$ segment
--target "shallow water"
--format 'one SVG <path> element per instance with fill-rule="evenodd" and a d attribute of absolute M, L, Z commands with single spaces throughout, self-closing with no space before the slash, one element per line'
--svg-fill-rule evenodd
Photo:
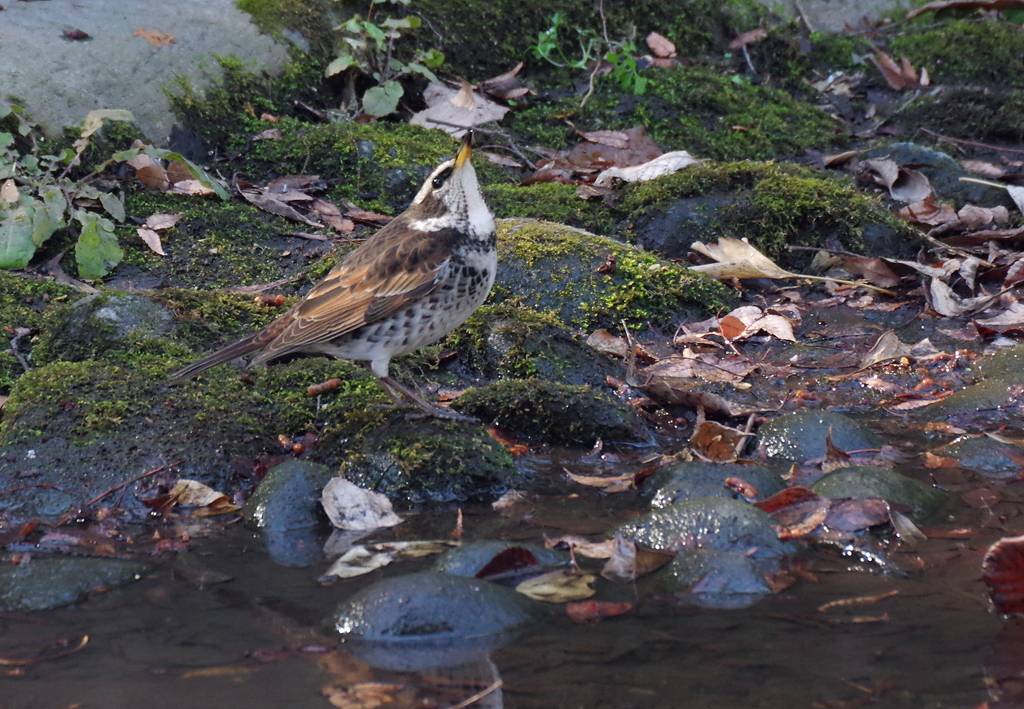
<path fill-rule="evenodd" d="M 22 653 L 56 639 L 89 635 L 88 645 L 71 655 L 22 667 L 0 666 L 0 709 L 49 709 L 61 707 L 145 708 L 328 707 L 322 688 L 329 684 L 390 683 L 394 707 L 447 707 L 501 679 L 502 687 L 476 706 L 596 708 L 657 707 L 976 707 L 988 698 L 987 685 L 994 672 L 1005 674 L 1024 668 L 1024 631 L 990 612 L 978 575 L 985 548 L 1021 523 L 1019 504 L 1005 500 L 989 511 L 962 506 L 934 532 L 964 527 L 981 531 L 970 539 L 931 539 L 915 549 L 881 539 L 874 548 L 887 556 L 886 567 L 825 548 L 805 554 L 796 561 L 804 573 L 794 585 L 746 609 L 708 609 L 635 593 L 635 588 L 599 581 L 597 598 L 640 601 L 630 614 L 586 626 L 573 623 L 554 605 L 550 619 L 531 628 L 469 670 L 408 673 L 372 669 L 344 651 L 321 625 L 339 602 L 375 579 L 428 567 L 432 561 L 402 562 L 359 579 L 324 587 L 315 582 L 328 563 L 293 569 L 272 562 L 259 535 L 237 524 L 225 528 L 189 523 L 195 544 L 185 557 L 158 566 L 148 578 L 124 588 L 96 595 L 78 606 L 44 613 L 0 615 L 0 658 Z M 526 518 L 497 519 L 490 507 L 465 507 L 466 538 L 530 539 L 606 529 L 643 505 L 630 497 L 604 498 L 589 492 L 580 496 L 548 497 Z M 444 538 L 452 528 L 454 508 L 414 514 L 400 529 L 403 538 Z M 899 592 L 869 604 L 818 611 L 820 605 L 839 599 L 885 594 Z M 205 568 L 229 575 L 232 580 L 199 589 L 194 582 Z M 1001 489 L 1006 498 L 1024 497 L 1016 482 Z"/>

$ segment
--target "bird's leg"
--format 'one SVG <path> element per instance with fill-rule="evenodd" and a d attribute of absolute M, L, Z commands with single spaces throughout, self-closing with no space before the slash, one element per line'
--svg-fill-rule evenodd
<path fill-rule="evenodd" d="M 413 403 L 428 415 L 437 418 L 466 421 L 475 421 L 475 419 L 434 403 L 428 402 L 410 389 L 400 384 L 389 376 L 379 378 L 380 383 L 397 404 L 401 402 L 401 396 Z"/>

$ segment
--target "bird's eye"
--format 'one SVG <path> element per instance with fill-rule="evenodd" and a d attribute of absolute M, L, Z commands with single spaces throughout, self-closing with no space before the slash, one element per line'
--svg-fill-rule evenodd
<path fill-rule="evenodd" d="M 435 176 L 431 182 L 432 187 L 435 189 L 440 189 L 445 183 L 452 173 L 452 168 L 448 167 Z"/>

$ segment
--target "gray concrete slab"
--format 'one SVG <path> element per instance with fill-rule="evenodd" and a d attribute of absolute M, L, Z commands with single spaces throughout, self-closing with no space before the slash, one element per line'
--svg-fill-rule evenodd
<path fill-rule="evenodd" d="M 260 34 L 247 15 L 236 8 L 232 0 L 7 0 L 0 12 L 0 96 L 21 98 L 30 116 L 52 130 L 80 123 L 89 111 L 99 108 L 124 108 L 132 111 L 145 134 L 158 144 L 166 142 L 174 120 L 162 88 L 172 85 L 175 75 L 185 76 L 197 86 L 204 86 L 221 74 L 213 55 L 232 55 L 257 68 L 273 71 L 284 65 L 287 48 L 265 35 Z M 142 36 L 132 36 L 139 29 L 158 31 L 176 38 L 167 46 L 156 46 Z M 63 33 L 77 29 L 90 34 L 90 40 L 73 41 L 62 38 Z"/>

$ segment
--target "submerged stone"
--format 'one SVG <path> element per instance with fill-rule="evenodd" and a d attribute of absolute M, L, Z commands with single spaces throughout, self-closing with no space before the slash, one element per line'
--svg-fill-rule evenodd
<path fill-rule="evenodd" d="M 454 404 L 454 408 L 504 429 L 545 442 L 592 445 L 596 441 L 647 443 L 652 438 L 642 421 L 632 408 L 589 386 L 572 386 L 536 379 L 523 380 L 502 380 L 482 387 L 468 389 Z"/>
<path fill-rule="evenodd" d="M 771 562 L 755 561 L 744 553 L 711 549 L 685 549 L 678 552 L 671 562 L 657 572 L 652 580 L 660 591 L 676 594 L 687 594 L 690 600 L 704 607 L 731 608 L 746 607 L 771 594 L 771 589 L 764 577 L 765 571 L 776 570 L 777 564 Z"/>
<path fill-rule="evenodd" d="M 1022 450 L 1017 446 L 995 440 L 985 436 L 963 438 L 931 451 L 933 455 L 952 458 L 965 468 L 979 473 L 989 478 L 1011 480 L 1020 478 Z"/>
<path fill-rule="evenodd" d="M 796 545 L 779 540 L 770 516 L 747 503 L 727 498 L 703 497 L 684 501 L 650 513 L 623 525 L 620 530 L 625 538 L 641 546 L 657 550 L 709 549 L 747 553 L 753 551 L 752 556 L 759 559 L 783 556 L 796 550 Z"/>
<path fill-rule="evenodd" d="M 339 605 L 333 616 L 333 626 L 341 636 L 375 640 L 417 640 L 422 641 L 465 638 L 507 632 L 538 619 L 539 609 L 538 603 L 509 588 L 492 583 L 439 572 L 424 572 L 384 579 L 359 592 Z"/>
<path fill-rule="evenodd" d="M 644 488 L 651 497 L 651 506 L 660 509 L 689 499 L 701 497 L 720 497 L 737 498 L 738 493 L 723 482 L 728 478 L 736 476 L 757 489 L 757 500 L 763 500 L 785 488 L 785 484 L 780 475 L 765 467 L 736 464 L 727 464 L 697 461 L 685 461 L 666 466 L 655 472 L 644 484 Z"/>
<path fill-rule="evenodd" d="M 474 577 L 493 560 L 495 556 L 511 548 L 521 548 L 531 553 L 541 566 L 549 567 L 565 565 L 570 561 L 567 553 L 550 549 L 535 543 L 518 543 L 501 540 L 481 540 L 446 551 L 435 563 L 434 570 L 459 576 Z"/>
<path fill-rule="evenodd" d="M 322 489 L 337 473 L 328 467 L 307 461 L 293 460 L 278 465 L 270 469 L 250 497 L 243 510 L 243 515 L 247 522 L 258 528 L 274 531 L 285 531 L 317 527 L 328 521 L 320 502 Z"/>
<path fill-rule="evenodd" d="M 803 461 L 825 457 L 826 439 L 830 431 L 834 445 L 847 452 L 880 448 L 885 444 L 881 438 L 845 415 L 828 411 L 803 411 L 783 414 L 761 426 L 758 432 L 761 450 L 768 458 L 780 458 L 795 461 Z"/>
<path fill-rule="evenodd" d="M 912 509 L 916 519 L 926 519 L 933 516 L 944 508 L 950 501 L 950 495 L 924 483 L 902 475 L 886 468 L 865 465 L 839 469 L 822 477 L 811 486 L 811 490 L 819 495 L 833 499 L 852 498 L 880 498 L 890 503 Z"/>
<path fill-rule="evenodd" d="M 51 558 L 35 558 L 24 564 L 0 564 L 0 612 L 46 610 L 76 603 L 90 592 L 119 586 L 139 579 L 149 568 L 146 564 L 112 559 L 55 557 Z"/>

